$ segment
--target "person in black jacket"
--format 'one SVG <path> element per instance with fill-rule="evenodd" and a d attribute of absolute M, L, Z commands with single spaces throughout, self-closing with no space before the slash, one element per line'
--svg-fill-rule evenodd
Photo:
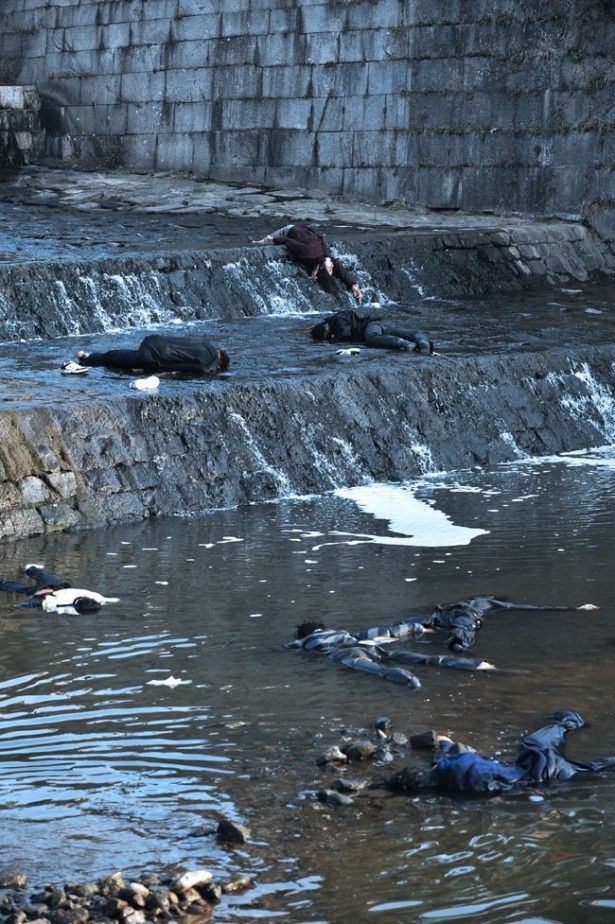
<path fill-rule="evenodd" d="M 414 352 L 430 356 L 434 351 L 434 345 L 423 332 L 404 329 L 391 325 L 369 315 L 363 315 L 350 309 L 337 312 L 309 328 L 312 338 L 319 341 L 364 343 L 368 347 L 391 349 Z"/>
<path fill-rule="evenodd" d="M 110 369 L 129 372 L 142 371 L 147 373 L 176 372 L 194 376 L 199 376 L 227 371 L 230 364 L 229 356 L 225 351 L 214 346 L 201 337 L 191 336 L 180 337 L 154 334 L 145 337 L 137 349 L 117 349 L 99 353 L 77 353 L 77 359 L 82 367 L 102 366 Z"/>
<path fill-rule="evenodd" d="M 336 258 L 332 257 L 323 236 L 303 224 L 290 224 L 252 243 L 284 245 L 289 256 L 306 270 L 327 291 L 333 292 L 332 281 L 334 277 L 339 278 L 347 290 L 351 292 L 357 301 L 361 301 L 363 297 L 362 293 L 356 281 L 340 262 Z"/>

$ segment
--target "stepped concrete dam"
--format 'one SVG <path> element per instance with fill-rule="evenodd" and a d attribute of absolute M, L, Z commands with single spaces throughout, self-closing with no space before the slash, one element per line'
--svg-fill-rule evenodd
<path fill-rule="evenodd" d="M 535 922 L 607 924 L 613 913 L 615 750 L 612 699 L 615 495 L 615 2 L 609 0 L 159 0 L 3 0 L 0 9 L 0 677 L 0 924 L 134 924 L 271 922 Z M 139 367 L 124 373 L 88 363 L 90 352 L 135 350 L 151 335 L 182 336 L 220 364 L 215 374 L 191 377 Z M 365 337 L 356 345 L 315 340 L 312 325 L 351 307 L 388 327 L 436 348 L 425 356 Z M 322 232 L 316 264 L 295 262 L 275 232 L 294 223 Z"/>
<path fill-rule="evenodd" d="M 173 199 L 153 215 L 129 199 L 129 178 L 115 184 L 111 209 L 103 195 L 68 209 L 61 198 L 70 185 L 74 200 L 85 175 L 35 170 L 4 184 L 3 238 L 6 249 L 0 268 L 1 331 L 0 412 L 1 536 L 3 540 L 166 513 L 183 514 L 292 495 L 317 493 L 372 480 L 403 480 L 423 473 L 600 445 L 608 441 L 614 422 L 615 353 L 611 299 L 615 258 L 609 244 L 579 222 L 524 220 L 518 217 L 417 215 L 373 209 L 362 226 L 340 201 L 334 223 L 326 224 L 328 203 L 307 198 L 293 203 L 291 209 L 319 215 L 332 247 L 362 283 L 365 310 L 429 332 L 440 354 L 430 358 L 365 349 L 357 356 L 338 355 L 334 346 L 314 343 L 306 330 L 316 313 L 350 306 L 350 296 L 326 294 L 278 248 L 246 246 L 246 238 L 283 222 L 288 200 L 259 201 L 259 218 L 245 190 L 222 187 L 216 192 L 227 204 L 217 215 L 183 210 Z M 216 381 L 164 380 L 154 395 L 131 391 L 129 376 L 96 369 L 83 377 L 61 377 L 59 368 L 77 349 L 138 343 L 146 330 L 198 331 L 231 351 L 231 370 Z M 39 201 L 44 184 L 54 191 Z"/>

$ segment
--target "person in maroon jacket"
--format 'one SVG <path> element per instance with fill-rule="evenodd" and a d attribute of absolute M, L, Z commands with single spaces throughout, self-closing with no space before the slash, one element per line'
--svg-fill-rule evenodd
<path fill-rule="evenodd" d="M 284 245 L 290 257 L 301 266 L 327 291 L 332 291 L 331 283 L 332 277 L 337 277 L 359 302 L 364 298 L 356 281 L 340 262 L 331 255 L 323 236 L 303 224 L 290 224 L 252 243 Z"/>

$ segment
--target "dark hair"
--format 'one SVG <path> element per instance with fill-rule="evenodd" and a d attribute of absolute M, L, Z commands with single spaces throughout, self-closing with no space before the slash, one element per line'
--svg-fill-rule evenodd
<path fill-rule="evenodd" d="M 228 370 L 230 366 L 230 356 L 225 350 L 219 349 L 217 351 L 217 365 L 219 370 L 223 372 Z"/>
<path fill-rule="evenodd" d="M 325 625 L 321 622 L 304 622 L 296 626 L 296 638 L 301 639 L 306 637 L 318 630 L 325 630 Z"/>
<path fill-rule="evenodd" d="M 338 290 L 334 277 L 339 275 L 339 262 L 328 254 L 327 255 L 332 260 L 333 266 L 333 273 L 331 276 L 327 271 L 324 264 L 324 260 L 320 263 L 315 277 L 317 282 L 322 289 L 329 294 L 336 295 Z"/>
<path fill-rule="evenodd" d="M 329 329 L 328 323 L 324 321 L 314 325 L 310 328 L 310 332 L 313 339 L 320 341 L 328 339 Z"/>

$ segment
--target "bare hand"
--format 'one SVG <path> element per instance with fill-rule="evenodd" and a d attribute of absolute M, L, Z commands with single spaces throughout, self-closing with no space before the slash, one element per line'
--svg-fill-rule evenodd
<path fill-rule="evenodd" d="M 363 294 L 358 286 L 357 284 L 353 285 L 351 290 L 353 295 L 357 301 L 361 302 L 363 298 Z"/>

